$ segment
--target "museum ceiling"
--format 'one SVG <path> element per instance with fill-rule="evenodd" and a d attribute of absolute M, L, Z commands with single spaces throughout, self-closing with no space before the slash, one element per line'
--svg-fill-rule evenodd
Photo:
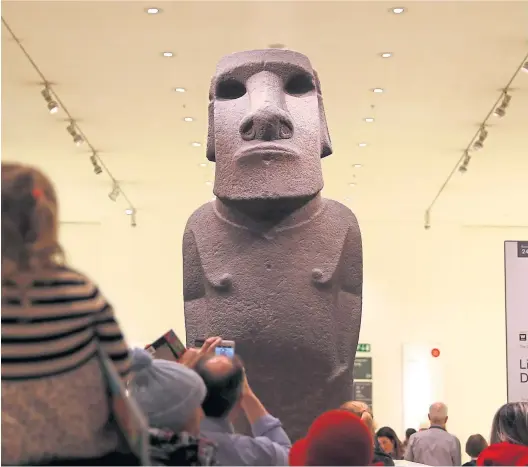
<path fill-rule="evenodd" d="M 85 1 L 3 1 L 2 16 L 42 72 L 139 212 L 160 213 L 178 209 L 185 218 L 196 206 L 211 199 L 215 167 L 205 159 L 209 81 L 219 57 L 243 49 L 284 46 L 307 54 L 319 72 L 334 155 L 324 160 L 325 195 L 346 203 L 363 219 L 375 221 L 400 220 L 421 224 L 426 210 L 528 51 L 528 7 L 526 2 L 343 2 L 183 2 Z M 64 221 L 98 221 L 108 216 L 120 216 L 128 206 L 120 196 L 115 204 L 107 198 L 113 184 L 105 174 L 95 175 L 90 160 L 91 151 L 85 143 L 76 148 L 66 129 L 69 121 L 62 109 L 50 116 L 41 93 L 41 80 L 6 29 L 2 25 L 2 158 L 40 165 L 56 180 L 62 199 Z M 528 73 L 519 73 L 511 85 L 511 101 L 503 118 L 491 117 L 483 150 L 474 153 L 466 174 L 456 172 L 432 211 L 432 222 L 452 222 L 470 225 L 528 225 L 526 202 L 528 198 Z M 396 15 L 390 8 L 404 6 L 405 12 Z M 147 7 L 162 9 L 158 14 L 147 14 Z"/>

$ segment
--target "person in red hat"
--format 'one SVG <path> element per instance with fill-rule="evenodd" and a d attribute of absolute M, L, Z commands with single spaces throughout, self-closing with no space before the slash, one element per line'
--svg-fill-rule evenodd
<path fill-rule="evenodd" d="M 354 414 L 344 410 L 332 410 L 324 413 L 315 420 L 311 426 L 306 437 L 296 442 L 291 449 L 289 458 L 290 466 L 363 466 L 370 465 L 373 454 L 373 439 L 369 428 Z"/>
<path fill-rule="evenodd" d="M 477 461 L 477 466 L 528 466 L 528 446 L 524 446 L 505 442 L 501 443 L 493 444 L 484 450 L 479 457 Z"/>
<path fill-rule="evenodd" d="M 504 404 L 496 413 L 493 420 L 490 441 L 491 445 L 480 454 L 477 461 L 477 466 L 528 466 L 528 402 L 519 402 Z"/>

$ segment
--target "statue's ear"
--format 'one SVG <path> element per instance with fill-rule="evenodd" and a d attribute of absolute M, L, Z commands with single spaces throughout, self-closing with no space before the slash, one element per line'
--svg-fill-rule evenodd
<path fill-rule="evenodd" d="M 215 142 L 214 119 L 214 104 L 215 88 L 215 84 L 214 79 L 211 83 L 209 94 L 208 119 L 208 129 L 207 142 L 206 155 L 208 160 L 212 162 L 216 162 L 215 149 Z"/>
<path fill-rule="evenodd" d="M 325 113 L 324 108 L 322 95 L 321 90 L 320 82 L 317 74 L 314 70 L 314 74 L 316 87 L 318 101 L 319 113 L 320 126 L 321 140 L 321 158 L 326 157 L 332 154 L 332 147 Z"/>

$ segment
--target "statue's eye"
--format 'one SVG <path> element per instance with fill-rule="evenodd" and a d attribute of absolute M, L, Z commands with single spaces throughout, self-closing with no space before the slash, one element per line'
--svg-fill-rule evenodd
<path fill-rule="evenodd" d="M 241 82 L 237 80 L 233 79 L 228 79 L 218 83 L 216 89 L 216 98 L 221 99 L 228 100 L 232 100 L 240 98 L 246 94 L 246 89 L 245 85 Z"/>
<path fill-rule="evenodd" d="M 315 88 L 312 76 L 304 73 L 295 75 L 288 80 L 285 87 L 285 91 L 289 94 L 295 96 L 300 96 L 308 93 L 314 90 Z"/>

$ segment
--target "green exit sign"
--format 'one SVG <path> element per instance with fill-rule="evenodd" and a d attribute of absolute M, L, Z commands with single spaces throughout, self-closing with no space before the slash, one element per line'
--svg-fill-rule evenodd
<path fill-rule="evenodd" d="M 371 348 L 370 344 L 360 343 L 357 346 L 357 352 L 371 352 Z"/>

